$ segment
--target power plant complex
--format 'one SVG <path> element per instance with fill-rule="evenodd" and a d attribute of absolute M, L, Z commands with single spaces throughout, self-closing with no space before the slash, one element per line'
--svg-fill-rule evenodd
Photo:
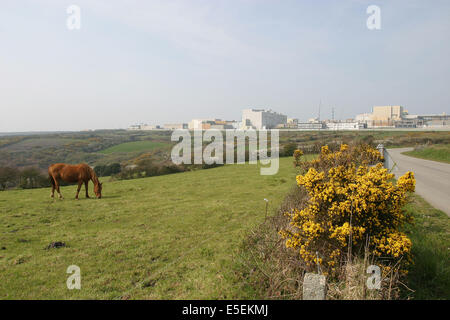
<path fill-rule="evenodd" d="M 199 130 L 216 129 L 220 130 L 233 129 L 251 130 L 280 129 L 305 130 L 349 130 L 402 128 L 409 129 L 419 128 L 426 129 L 445 129 L 450 130 L 450 116 L 444 113 L 440 114 L 433 114 L 411 115 L 403 106 L 396 105 L 392 106 L 374 106 L 371 113 L 364 113 L 356 115 L 354 119 L 340 120 L 329 119 L 325 120 L 320 120 L 320 118 L 312 118 L 305 122 L 302 122 L 294 118 L 289 118 L 285 115 L 268 109 L 258 108 L 250 108 L 242 110 L 242 121 L 215 119 L 193 119 L 188 123 L 176 123 L 164 124 L 163 126 L 142 124 L 132 125 L 127 129 L 132 130 L 173 130 L 180 129 Z"/>

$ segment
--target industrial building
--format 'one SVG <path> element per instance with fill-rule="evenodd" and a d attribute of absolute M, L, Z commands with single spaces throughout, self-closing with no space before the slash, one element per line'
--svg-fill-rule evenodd
<path fill-rule="evenodd" d="M 167 130 L 185 129 L 194 130 L 202 130 L 215 129 L 219 130 L 238 129 L 249 130 L 254 129 L 258 130 L 271 129 L 302 130 L 353 130 L 385 128 L 398 128 L 413 129 L 417 128 L 428 129 L 438 129 L 450 130 L 450 115 L 445 114 L 411 115 L 408 112 L 403 106 L 394 105 L 392 106 L 374 106 L 371 113 L 364 113 L 356 115 L 355 119 L 339 120 L 321 120 L 318 118 L 312 118 L 305 122 L 300 122 L 295 118 L 287 118 L 287 116 L 270 110 L 260 109 L 246 109 L 242 110 L 242 122 L 217 119 L 193 119 L 188 123 L 171 123 L 165 124 L 163 128 Z M 158 125 L 136 124 L 129 127 L 128 130 L 155 130 L 162 128 Z"/>
<path fill-rule="evenodd" d="M 404 110 L 402 106 L 374 106 L 372 112 L 373 113 L 367 113 L 359 114 L 355 117 L 355 121 L 366 124 L 368 128 L 375 127 L 395 127 L 395 121 L 401 121 L 403 116 L 407 114 L 407 111 Z"/>
<path fill-rule="evenodd" d="M 135 125 L 130 125 L 128 128 L 128 130 L 155 130 L 160 129 L 162 128 L 158 125 L 139 124 L 133 124 Z"/>
<path fill-rule="evenodd" d="M 244 109 L 242 112 L 242 128 L 247 130 L 248 129 L 255 129 L 259 130 L 264 129 L 271 129 L 275 128 L 280 125 L 287 125 L 287 116 L 280 113 L 273 112 L 272 110 L 256 109 Z"/>
<path fill-rule="evenodd" d="M 366 113 L 360 114 L 355 117 L 355 121 L 366 124 L 368 128 L 384 128 L 382 127 L 391 128 L 440 128 L 450 126 L 450 116 L 445 114 L 417 115 L 411 115 L 401 106 L 373 106 L 373 113 Z"/>
<path fill-rule="evenodd" d="M 188 129 L 188 124 L 186 123 L 174 123 L 170 124 L 164 124 L 164 129 L 172 130 L 183 129 Z"/>
<path fill-rule="evenodd" d="M 321 122 L 299 122 L 297 125 L 297 129 L 302 130 L 321 130 L 326 129 L 326 127 L 325 123 Z"/>
<path fill-rule="evenodd" d="M 450 126 L 450 116 L 444 113 L 442 114 L 418 115 L 418 123 L 421 123 L 423 127 L 428 128 L 441 127 L 446 126 Z"/>
<path fill-rule="evenodd" d="M 218 119 L 192 119 L 192 121 L 188 123 L 188 128 L 191 130 L 198 130 L 217 129 L 219 130 L 232 129 L 236 128 L 237 124 L 236 121 L 230 121 Z"/>
<path fill-rule="evenodd" d="M 327 129 L 336 131 L 337 130 L 358 130 L 367 128 L 366 124 L 354 121 L 350 122 L 344 121 L 331 121 L 333 122 L 328 122 L 326 123 L 326 127 Z"/>

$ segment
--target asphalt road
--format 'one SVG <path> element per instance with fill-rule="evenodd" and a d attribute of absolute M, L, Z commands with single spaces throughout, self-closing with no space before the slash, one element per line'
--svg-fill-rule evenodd
<path fill-rule="evenodd" d="M 420 195 L 434 207 L 441 210 L 450 216 L 450 164 L 416 158 L 400 154 L 403 152 L 411 150 L 413 148 L 399 148 L 397 149 L 387 149 L 390 155 L 396 164 L 393 171 L 397 178 L 399 177 L 408 171 L 413 171 L 416 179 L 416 193 Z"/>

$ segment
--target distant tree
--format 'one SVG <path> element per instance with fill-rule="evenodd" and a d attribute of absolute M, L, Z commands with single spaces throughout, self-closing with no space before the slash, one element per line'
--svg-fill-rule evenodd
<path fill-rule="evenodd" d="M 298 145 L 295 143 L 293 142 L 292 142 L 285 144 L 283 148 L 284 154 L 284 156 L 293 156 L 294 152 L 298 149 Z"/>
<path fill-rule="evenodd" d="M 121 172 L 121 167 L 120 163 L 113 163 L 109 165 L 109 175 L 113 175 Z"/>
<path fill-rule="evenodd" d="M 9 167 L 0 167 L 0 188 L 1 190 L 5 190 L 9 187 L 13 187 L 17 185 L 19 179 L 19 175 L 20 173 L 18 169 Z"/>
<path fill-rule="evenodd" d="M 98 165 L 94 167 L 94 171 L 96 174 L 96 175 L 100 177 L 105 175 L 106 167 L 106 165 Z"/>
<path fill-rule="evenodd" d="M 20 174 L 20 187 L 25 189 L 34 188 L 45 187 L 50 185 L 50 182 L 47 176 L 46 176 L 38 169 L 34 167 L 30 167 L 23 170 Z"/>
<path fill-rule="evenodd" d="M 98 177 L 106 176 L 109 176 L 120 173 L 121 171 L 121 167 L 120 163 L 113 163 L 109 165 L 99 165 L 94 167 L 94 170 Z"/>

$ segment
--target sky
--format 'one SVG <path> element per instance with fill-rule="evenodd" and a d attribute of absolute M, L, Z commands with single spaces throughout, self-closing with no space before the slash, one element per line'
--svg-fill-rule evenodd
<path fill-rule="evenodd" d="M 384 1 L 336 0 L 191 0 L 187 1 L 93 0 L 0 0 L 0 132 L 106 129 L 124 128 L 137 123 L 157 124 L 187 122 L 194 118 L 240 120 L 242 109 L 253 107 L 271 109 L 302 121 L 318 116 L 319 104 L 321 119 L 330 118 L 333 107 L 336 119 L 352 118 L 359 113 L 370 112 L 373 105 L 403 105 L 411 114 L 450 113 L 450 0 L 390 0 Z M 370 30 L 365 23 L 370 16 L 366 8 L 373 4 L 380 8 L 380 30 Z M 80 29 L 70 30 L 67 25 L 69 5 L 80 7 Z"/>

